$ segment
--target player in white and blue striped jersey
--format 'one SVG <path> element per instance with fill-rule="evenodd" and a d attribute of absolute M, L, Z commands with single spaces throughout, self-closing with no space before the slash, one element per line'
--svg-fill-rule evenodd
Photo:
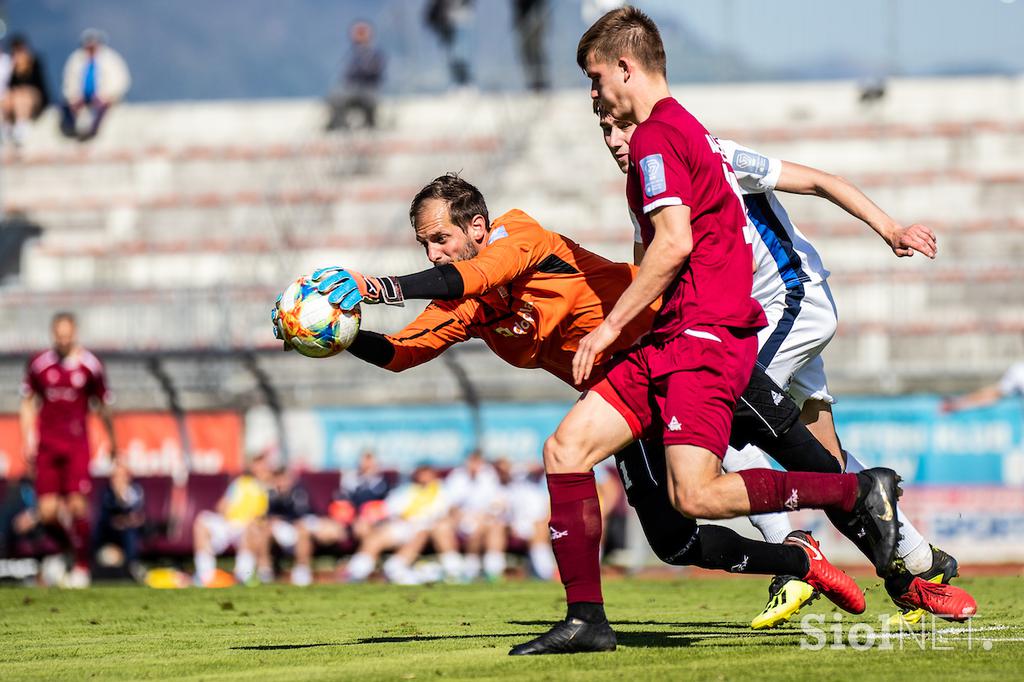
<path fill-rule="evenodd" d="M 834 428 L 831 405 L 835 402 L 828 389 L 821 353 L 836 332 L 838 318 L 827 280 L 829 273 L 814 247 L 792 222 L 774 191 L 823 196 L 862 221 L 884 239 L 897 257 L 910 257 L 916 252 L 933 259 L 937 252 L 936 236 L 927 226 L 916 224 L 904 228 L 852 184 L 833 174 L 761 154 L 729 140 L 709 139 L 732 169 L 736 179 L 735 189 L 743 201 L 748 219 L 748 236 L 754 252 L 754 274 L 753 295 L 764 308 L 769 325 L 759 333 L 758 365 L 801 406 L 801 419 L 812 433 L 851 473 L 865 468 L 856 458 L 842 449 Z M 900 511 L 902 530 L 898 553 L 908 572 L 900 579 L 886 582 L 892 598 L 902 604 L 927 600 L 902 599 L 906 590 L 926 589 L 923 582 L 948 582 L 957 572 L 955 559 L 932 547 Z M 782 577 L 773 581 L 767 607 L 751 624 L 756 628 L 771 627 L 791 618 L 814 594 L 808 585 Z M 600 119 L 606 144 L 623 172 L 628 171 L 628 154 L 632 125 L 606 117 Z M 722 466 L 729 472 L 770 466 L 763 452 L 750 446 L 742 451 L 729 449 Z M 793 529 L 784 513 L 751 516 L 751 520 L 768 541 L 779 542 Z M 636 262 L 643 258 L 643 247 L 635 231 L 634 252 Z M 924 612 L 905 608 L 905 618 L 916 623 Z"/>

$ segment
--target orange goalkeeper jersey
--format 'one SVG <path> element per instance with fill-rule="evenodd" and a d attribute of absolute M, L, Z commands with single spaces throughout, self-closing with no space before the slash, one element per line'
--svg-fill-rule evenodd
<path fill-rule="evenodd" d="M 571 385 L 572 360 L 581 338 L 598 326 L 635 276 L 636 266 L 612 262 L 587 250 L 566 237 L 547 230 L 522 211 L 512 210 L 493 221 L 489 238 L 476 257 L 454 264 L 464 280 L 464 297 L 453 301 L 432 301 L 420 315 L 400 333 L 386 336 L 395 348 L 395 356 L 386 368 L 398 372 L 435 358 L 453 344 L 480 337 L 499 357 L 516 367 L 545 369 Z M 618 340 L 597 359 L 598 363 L 630 345 L 650 329 L 660 300 L 655 302 L 624 329 Z"/>

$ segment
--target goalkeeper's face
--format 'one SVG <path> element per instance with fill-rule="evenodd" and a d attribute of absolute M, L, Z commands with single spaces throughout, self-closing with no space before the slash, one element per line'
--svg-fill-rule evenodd
<path fill-rule="evenodd" d="M 485 219 L 478 215 L 464 228 L 451 222 L 447 204 L 439 200 L 427 200 L 416 216 L 415 223 L 416 239 L 423 247 L 429 260 L 436 266 L 443 265 L 470 259 L 478 254 L 480 247 L 487 235 L 487 224 Z"/>

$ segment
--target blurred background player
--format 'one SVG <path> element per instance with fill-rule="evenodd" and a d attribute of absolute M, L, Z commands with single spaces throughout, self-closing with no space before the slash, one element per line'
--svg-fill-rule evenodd
<path fill-rule="evenodd" d="M 492 581 L 502 578 L 505 568 L 505 529 L 500 520 L 501 504 L 501 486 L 497 472 L 485 459 L 478 449 L 468 454 L 463 464 L 451 471 L 445 479 L 445 493 L 451 506 L 453 519 L 464 550 L 463 577 L 470 581 L 479 578 L 482 567 L 487 579 Z"/>
<path fill-rule="evenodd" d="M 119 53 L 108 45 L 106 35 L 100 30 L 89 28 L 82 33 L 79 48 L 72 52 L 65 63 L 63 73 L 63 98 L 61 128 L 63 135 L 83 141 L 90 140 L 98 134 L 102 121 L 112 106 L 124 98 L 131 84 L 131 79 L 127 65 Z"/>
<path fill-rule="evenodd" d="M 94 537 L 94 545 L 101 563 L 108 566 L 121 566 L 128 575 L 138 582 L 143 582 L 144 571 L 139 561 L 141 534 L 146 520 L 144 491 L 140 485 L 133 481 L 129 467 L 123 461 L 115 461 L 109 480 L 102 493 Z"/>
<path fill-rule="evenodd" d="M 19 556 L 34 556 L 41 552 L 41 545 L 44 535 L 40 524 L 34 478 L 27 473 L 19 479 L 9 482 L 2 508 L 0 508 L 0 558 L 7 558 Z"/>
<path fill-rule="evenodd" d="M 349 34 L 351 42 L 349 59 L 339 83 L 328 96 L 329 119 L 326 128 L 330 130 L 364 127 L 372 129 L 376 127 L 379 90 L 384 79 L 386 59 L 382 50 L 374 44 L 373 28 L 368 22 L 358 21 L 351 26 Z M 358 121 L 353 121 L 352 113 L 358 113 L 362 118 Z"/>
<path fill-rule="evenodd" d="M 554 577 L 555 563 L 550 544 L 550 532 L 547 523 L 550 513 L 546 489 L 543 478 L 543 470 L 538 467 L 535 471 L 515 473 L 507 459 L 499 458 L 494 465 L 502 487 L 503 517 L 508 539 L 512 538 L 526 544 L 530 570 L 532 575 L 542 580 L 549 580 Z"/>
<path fill-rule="evenodd" d="M 76 319 L 70 312 L 59 312 L 52 319 L 53 348 L 31 357 L 22 387 L 20 422 L 26 460 L 34 463 L 40 523 L 63 550 L 72 552 L 74 564 L 66 585 L 74 588 L 87 587 L 90 581 L 90 520 L 89 497 L 92 487 L 89 471 L 90 456 L 87 421 L 90 408 L 97 411 L 107 432 L 112 454 L 116 458 L 116 440 L 108 407 L 112 399 L 106 383 L 104 367 L 97 357 L 78 344 Z"/>
<path fill-rule="evenodd" d="M 234 578 L 239 582 L 247 583 L 254 578 L 258 553 L 266 542 L 266 516 L 269 505 L 269 490 L 273 482 L 272 471 L 265 455 L 259 455 L 251 461 L 248 472 L 236 477 L 229 485 L 224 495 L 218 502 L 214 511 L 206 510 L 197 515 L 193 529 L 195 580 L 199 586 L 214 586 L 219 578 L 216 566 L 216 557 L 234 546 L 235 552 Z"/>
<path fill-rule="evenodd" d="M 384 501 L 384 518 L 370 529 L 360 543 L 356 552 L 348 562 L 345 573 L 347 580 L 359 582 L 366 579 L 372 573 L 381 554 L 386 551 L 395 550 L 394 554 L 385 561 L 383 568 L 387 580 L 399 584 L 415 584 L 422 581 L 412 567 L 414 561 L 422 554 L 429 540 L 439 556 L 444 574 L 449 580 L 460 580 L 462 573 L 462 558 L 458 552 L 454 524 L 449 517 L 450 505 L 445 493 L 444 484 L 435 468 L 426 464 L 419 464 L 413 472 L 410 482 L 393 490 Z"/>
<path fill-rule="evenodd" d="M 269 493 L 266 531 L 258 562 L 258 570 L 261 574 L 261 579 L 272 578 L 271 541 L 281 549 L 292 554 L 294 559 L 290 575 L 291 584 L 298 586 L 306 586 L 312 583 L 312 569 L 313 541 L 311 530 L 317 527 L 319 520 L 312 512 L 309 493 L 292 471 L 282 466 L 274 473 Z"/>
<path fill-rule="evenodd" d="M 341 471 L 339 488 L 334 492 L 325 517 L 317 517 L 310 528 L 316 545 L 333 547 L 346 540 L 360 541 L 376 523 L 382 520 L 385 513 L 383 501 L 391 490 L 391 483 L 383 472 L 373 451 L 367 450 L 361 454 L 356 470 Z"/>
<path fill-rule="evenodd" d="M 1019 395 L 1024 395 L 1024 361 L 1013 365 L 1006 371 L 998 382 L 977 389 L 961 396 L 948 398 L 941 404 L 941 411 L 945 413 L 952 413 L 987 406 L 995 403 L 1004 398 Z"/>

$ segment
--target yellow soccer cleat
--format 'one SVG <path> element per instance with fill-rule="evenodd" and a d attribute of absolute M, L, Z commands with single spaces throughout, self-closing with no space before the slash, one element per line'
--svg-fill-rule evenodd
<path fill-rule="evenodd" d="M 811 602 L 821 596 L 810 585 L 792 576 L 775 576 L 769 588 L 769 599 L 762 613 L 755 617 L 751 623 L 751 627 L 756 630 L 773 628 L 786 622 L 796 615 L 804 605 Z"/>

